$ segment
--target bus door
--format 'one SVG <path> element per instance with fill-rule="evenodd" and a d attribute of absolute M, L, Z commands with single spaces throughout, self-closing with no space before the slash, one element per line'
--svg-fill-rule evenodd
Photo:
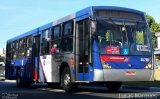
<path fill-rule="evenodd" d="M 79 21 L 76 25 L 77 30 L 76 33 L 77 31 L 76 36 L 76 48 L 75 46 L 76 52 L 76 64 L 77 76 L 77 80 L 82 81 L 87 81 L 89 79 L 88 76 L 88 67 L 89 63 L 88 65 L 89 61 L 88 63 L 89 57 L 89 20 L 82 20 L 84 21 Z"/>
<path fill-rule="evenodd" d="M 35 36 L 34 38 L 33 49 L 33 67 L 34 65 L 33 70 L 33 79 L 34 81 L 38 81 L 39 75 L 39 59 L 40 45 L 40 34 L 39 36 Z"/>
<path fill-rule="evenodd" d="M 51 59 L 52 57 L 50 53 L 50 37 L 51 29 L 45 29 L 47 30 L 43 30 L 41 34 L 40 49 L 40 54 L 39 69 L 39 81 L 41 82 L 45 82 L 49 83 L 53 82 L 52 79 L 52 61 Z"/>

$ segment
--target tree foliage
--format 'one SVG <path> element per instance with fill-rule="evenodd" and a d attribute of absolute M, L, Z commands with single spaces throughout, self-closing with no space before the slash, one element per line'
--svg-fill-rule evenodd
<path fill-rule="evenodd" d="M 153 47 L 155 48 L 157 45 L 157 43 L 156 40 L 157 42 L 156 38 L 155 33 L 160 32 L 160 24 L 158 24 L 152 16 L 148 15 L 147 14 L 148 25 L 149 23 L 150 30 L 152 33 L 152 39 Z"/>

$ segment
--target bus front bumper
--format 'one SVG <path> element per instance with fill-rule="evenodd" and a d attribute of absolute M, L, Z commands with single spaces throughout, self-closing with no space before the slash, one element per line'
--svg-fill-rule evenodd
<path fill-rule="evenodd" d="M 154 71 L 150 69 L 151 70 L 147 69 L 104 69 L 100 70 L 98 69 L 94 69 L 94 76 L 93 80 L 97 82 L 98 81 L 123 81 L 121 82 L 126 81 L 153 81 L 154 79 Z"/>

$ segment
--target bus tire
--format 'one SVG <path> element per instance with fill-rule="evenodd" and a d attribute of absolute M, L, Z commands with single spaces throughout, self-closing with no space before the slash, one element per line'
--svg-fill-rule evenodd
<path fill-rule="evenodd" d="M 18 75 L 17 74 L 16 83 L 18 88 L 20 88 L 24 87 L 24 84 L 20 76 Z"/>
<path fill-rule="evenodd" d="M 67 93 L 72 92 L 76 89 L 76 84 L 71 82 L 71 75 L 70 71 L 68 67 L 67 67 L 63 70 L 62 74 L 61 78 L 62 77 L 61 81 L 62 79 L 62 86 L 65 91 L 65 92 L 69 92 Z"/>
<path fill-rule="evenodd" d="M 17 70 L 17 74 L 16 83 L 17 87 L 20 88 L 28 87 L 32 84 L 30 82 L 24 81 L 23 82 L 22 78 L 20 74 L 20 70 Z"/>
<path fill-rule="evenodd" d="M 113 92 L 117 91 L 121 88 L 122 82 L 107 82 L 106 85 L 109 91 Z"/>

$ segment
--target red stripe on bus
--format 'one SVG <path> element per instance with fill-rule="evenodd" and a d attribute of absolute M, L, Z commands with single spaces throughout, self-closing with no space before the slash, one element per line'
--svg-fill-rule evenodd
<path fill-rule="evenodd" d="M 100 56 L 100 57 L 102 61 L 115 62 L 126 62 L 130 61 L 130 58 L 129 58 L 122 56 Z"/>

